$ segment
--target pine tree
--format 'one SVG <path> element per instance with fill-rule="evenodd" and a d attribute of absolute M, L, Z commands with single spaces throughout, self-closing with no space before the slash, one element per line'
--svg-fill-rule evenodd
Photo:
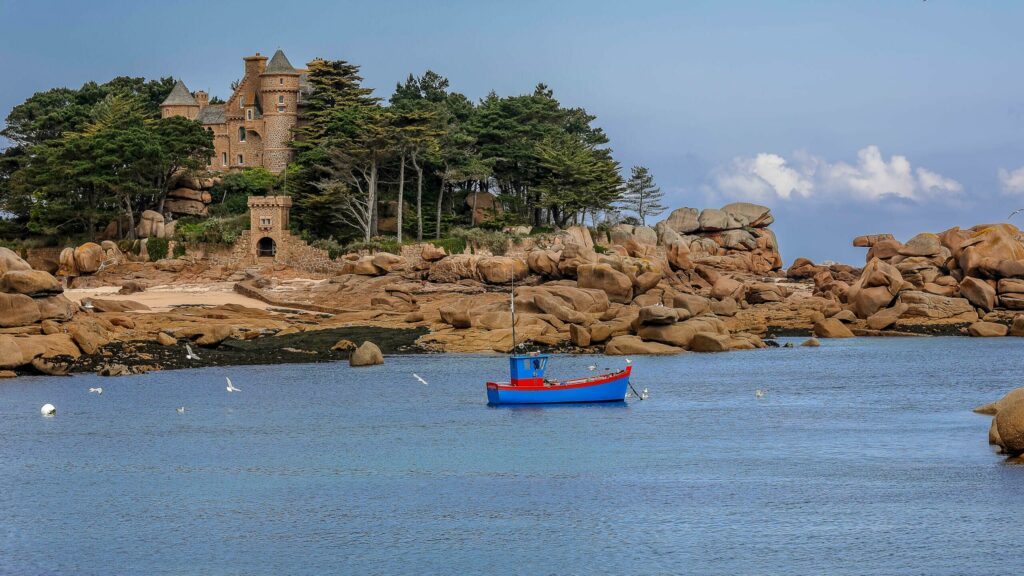
<path fill-rule="evenodd" d="M 635 212 L 640 219 L 642 224 L 646 226 L 646 217 L 660 214 L 665 211 L 666 207 L 660 203 L 663 198 L 664 194 L 659 187 L 655 185 L 653 177 L 645 166 L 634 166 L 631 171 L 631 175 L 626 185 L 622 207 L 628 211 Z"/>

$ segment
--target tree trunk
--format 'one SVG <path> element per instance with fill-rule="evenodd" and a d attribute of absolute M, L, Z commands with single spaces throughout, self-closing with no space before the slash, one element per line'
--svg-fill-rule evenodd
<path fill-rule="evenodd" d="M 370 176 L 368 184 L 369 220 L 366 232 L 365 240 L 368 241 L 377 234 L 377 220 L 378 216 L 377 199 L 377 161 L 375 157 L 371 163 Z"/>
<path fill-rule="evenodd" d="M 435 238 L 440 240 L 441 234 L 441 230 L 442 212 L 445 182 L 445 178 L 442 176 L 438 196 L 436 222 L 436 229 Z"/>
<path fill-rule="evenodd" d="M 415 150 L 410 158 L 417 173 L 416 214 L 417 212 L 417 241 L 423 242 L 422 202 L 423 169 L 418 163 Z"/>
<path fill-rule="evenodd" d="M 397 206 L 396 229 L 397 242 L 401 245 L 403 236 L 403 219 L 404 197 L 405 169 L 405 153 L 403 149 L 401 154 L 400 163 L 400 167 L 399 184 Z"/>

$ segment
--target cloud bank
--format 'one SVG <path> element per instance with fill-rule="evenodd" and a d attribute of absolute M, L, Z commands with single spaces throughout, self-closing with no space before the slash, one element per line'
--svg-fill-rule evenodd
<path fill-rule="evenodd" d="M 871 145 L 858 151 L 856 163 L 832 162 L 805 152 L 796 152 L 790 160 L 776 154 L 761 153 L 751 158 L 736 158 L 729 164 L 712 172 L 706 191 L 716 195 L 764 201 L 775 199 L 852 199 L 871 201 L 892 198 L 914 201 L 939 198 L 955 198 L 962 194 L 963 186 L 957 181 L 922 167 L 913 168 L 905 156 L 895 155 L 886 160 L 877 146 Z M 1024 167 L 1006 176 L 1024 193 Z"/>
<path fill-rule="evenodd" d="M 1003 169 L 998 170 L 998 177 L 1001 189 L 1004 194 L 1013 195 L 1017 195 L 1024 194 L 1024 167 L 1010 171 Z"/>

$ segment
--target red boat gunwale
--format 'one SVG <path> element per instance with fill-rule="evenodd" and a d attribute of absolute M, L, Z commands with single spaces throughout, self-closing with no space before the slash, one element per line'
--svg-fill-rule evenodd
<path fill-rule="evenodd" d="M 625 369 L 614 373 L 604 374 L 586 378 L 569 380 L 563 382 L 557 381 L 550 381 L 550 385 L 513 385 L 506 383 L 487 382 L 487 389 L 522 391 L 543 391 L 560 390 L 598 385 L 614 381 L 620 379 L 625 376 L 629 376 L 631 372 L 631 366 L 627 366 Z"/>

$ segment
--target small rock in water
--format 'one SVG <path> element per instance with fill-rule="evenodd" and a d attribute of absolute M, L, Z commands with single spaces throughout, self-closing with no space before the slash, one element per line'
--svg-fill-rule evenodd
<path fill-rule="evenodd" d="M 801 344 L 802 347 L 819 347 L 820 343 L 818 339 L 812 337 Z"/>
<path fill-rule="evenodd" d="M 785 342 L 782 347 L 785 348 L 793 348 L 794 346 L 795 345 L 791 342 Z"/>
<path fill-rule="evenodd" d="M 41 407 L 40 411 L 43 416 L 53 416 L 57 413 L 55 407 L 51 404 L 47 403 Z"/>

